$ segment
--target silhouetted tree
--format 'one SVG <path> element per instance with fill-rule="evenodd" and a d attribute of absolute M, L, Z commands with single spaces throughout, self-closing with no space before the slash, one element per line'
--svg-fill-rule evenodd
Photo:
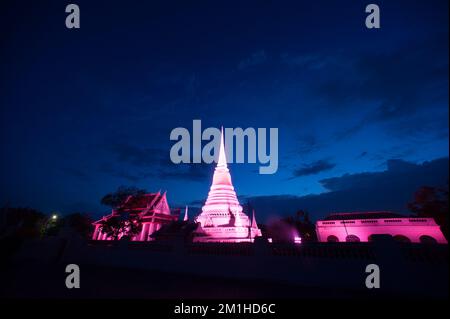
<path fill-rule="evenodd" d="M 1 235 L 4 236 L 11 236 L 23 238 L 38 237 L 40 233 L 41 228 L 46 219 L 44 214 L 41 212 L 31 208 L 22 208 L 24 207 L 12 208 L 6 207 L 2 209 L 3 220 L 2 224 Z"/>
<path fill-rule="evenodd" d="M 408 204 L 408 208 L 419 216 L 422 217 L 432 217 L 440 227 L 445 237 L 448 239 L 448 216 L 449 212 L 448 193 L 448 183 L 445 188 L 441 188 L 425 186 L 420 188 L 414 195 L 414 200 Z"/>
<path fill-rule="evenodd" d="M 45 217 L 44 223 L 42 224 L 41 231 L 41 237 L 48 236 L 54 236 L 58 234 L 63 224 L 63 220 L 59 214 L 52 214 L 50 215 Z M 54 219 L 53 217 L 54 215 L 58 216 Z"/>
<path fill-rule="evenodd" d="M 306 214 L 308 213 L 302 210 L 298 210 L 296 213 L 296 215 L 297 221 L 302 220 L 300 219 L 304 218 L 305 214 Z"/>
<path fill-rule="evenodd" d="M 315 228 L 315 224 L 310 220 L 308 211 L 303 210 L 298 210 L 295 214 L 295 216 L 288 216 L 283 219 L 284 222 L 295 227 L 299 234 L 303 242 L 312 241 L 316 241 L 317 237 Z"/>
<path fill-rule="evenodd" d="M 297 216 L 301 216 L 300 220 L 297 221 L 296 225 L 301 237 L 303 242 L 312 241 L 317 241 L 317 236 L 316 232 L 315 223 L 310 220 L 309 216 L 309 212 L 301 210 L 297 212 Z"/>
<path fill-rule="evenodd" d="M 120 186 L 117 190 L 111 193 L 106 194 L 101 200 L 101 204 L 112 207 L 112 208 L 116 208 L 124 202 L 130 195 L 135 196 L 143 195 L 147 193 L 148 193 L 145 189 L 141 189 L 136 187 L 132 187 Z"/>
<path fill-rule="evenodd" d="M 104 220 L 100 224 L 100 229 L 102 232 L 107 234 L 107 237 L 110 237 L 114 240 L 118 240 L 120 236 L 122 239 L 130 239 L 134 236 L 140 233 L 142 229 L 142 222 L 141 218 L 137 215 L 131 215 L 127 213 L 122 213 L 122 214 L 114 216 Z"/>
<path fill-rule="evenodd" d="M 291 243 L 294 241 L 294 237 L 298 235 L 298 231 L 296 230 L 294 221 L 292 217 L 289 216 L 282 219 L 274 220 L 270 221 L 267 226 L 265 233 L 268 238 L 272 238 L 273 242 L 282 243 Z"/>
<path fill-rule="evenodd" d="M 65 224 L 78 234 L 82 236 L 84 238 L 88 238 L 91 232 L 92 228 L 92 224 L 93 220 L 90 215 L 83 213 L 74 213 L 67 215 L 64 219 Z"/>

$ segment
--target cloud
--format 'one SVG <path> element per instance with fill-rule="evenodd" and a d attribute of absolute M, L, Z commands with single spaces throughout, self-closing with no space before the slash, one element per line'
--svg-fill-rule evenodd
<path fill-rule="evenodd" d="M 299 153 L 305 155 L 303 154 L 308 154 L 317 150 L 322 146 L 318 141 L 318 139 L 316 136 L 309 134 L 311 135 L 305 135 L 298 138 L 299 148 Z"/>
<path fill-rule="evenodd" d="M 371 54 L 363 55 L 357 63 L 358 70 L 365 78 L 360 93 L 363 98 L 382 100 L 373 116 L 375 120 L 381 121 L 410 115 L 419 108 L 424 109 L 436 103 L 445 103 L 448 99 L 448 42 L 432 40 L 406 46 L 390 54 Z"/>
<path fill-rule="evenodd" d="M 94 204 L 86 201 L 76 201 L 71 203 L 63 204 L 61 207 L 61 213 L 65 214 L 72 213 L 76 212 L 87 213 L 96 219 L 97 215 L 103 216 L 102 215 L 108 214 L 102 206 L 98 204 Z M 99 211 L 105 213 L 100 215 Z"/>
<path fill-rule="evenodd" d="M 422 186 L 442 186 L 448 184 L 449 168 L 449 158 L 442 158 L 420 164 L 416 164 L 395 159 L 386 162 L 387 170 L 379 172 L 367 172 L 356 174 L 346 174 L 342 176 L 321 180 L 321 184 L 330 191 L 321 194 L 304 196 L 288 195 L 274 195 L 250 197 L 247 198 L 255 209 L 259 221 L 263 221 L 272 216 L 292 215 L 299 209 L 307 210 L 314 219 L 320 219 L 333 212 L 343 212 L 385 210 L 408 214 L 407 203 L 413 199 L 415 191 Z"/>
<path fill-rule="evenodd" d="M 146 148 L 138 147 L 128 143 L 117 143 L 110 146 L 110 150 L 114 153 L 118 161 L 128 163 L 137 166 L 149 166 L 162 162 L 164 157 L 161 155 L 164 154 L 163 150 L 154 148 Z"/>
<path fill-rule="evenodd" d="M 418 40 L 399 47 L 393 51 L 359 52 L 354 54 L 342 55 L 336 54 L 334 58 L 340 62 L 327 65 L 326 75 L 321 73 L 314 80 L 309 82 L 309 90 L 327 109 L 351 112 L 360 116 L 354 118 L 354 123 L 348 124 L 348 128 L 336 132 L 335 139 L 342 140 L 357 133 L 369 125 L 381 125 L 395 134 L 424 136 L 429 134 L 441 136 L 448 131 L 448 69 L 448 41 L 442 40 L 447 38 L 448 34 L 441 34 L 426 40 Z"/>
<path fill-rule="evenodd" d="M 208 178 L 210 171 L 201 164 L 192 163 L 190 164 L 175 164 L 163 166 L 155 166 L 152 170 L 142 171 L 131 169 L 132 173 L 128 170 L 121 169 L 113 166 L 103 167 L 100 171 L 114 177 L 120 178 L 135 183 L 139 182 L 141 180 L 149 178 L 156 178 L 164 180 L 180 180 L 196 182 L 205 182 Z"/>
<path fill-rule="evenodd" d="M 108 150 L 113 153 L 117 161 L 116 163 L 103 163 L 100 167 L 100 171 L 109 175 L 127 180 L 131 182 L 137 182 L 142 179 L 152 177 L 161 179 L 197 181 L 205 181 L 208 177 L 212 166 L 202 163 L 184 163 L 176 164 L 171 161 L 169 157 L 169 151 L 153 148 L 135 146 L 127 143 L 118 143 L 108 147 Z M 123 164 L 128 164 L 128 167 L 124 168 Z"/>
<path fill-rule="evenodd" d="M 436 177 L 442 168 L 439 164 L 446 161 L 444 160 L 438 160 L 424 163 L 419 165 L 398 159 L 391 159 L 386 162 L 387 170 L 380 172 L 367 172 L 355 174 L 346 174 L 342 176 L 324 179 L 319 182 L 327 189 L 331 191 L 339 191 L 349 189 L 367 189 L 374 186 L 379 187 L 392 188 L 396 183 L 399 188 L 404 188 L 410 181 L 411 176 L 415 176 L 411 181 L 419 179 L 419 174 L 425 174 L 430 176 L 430 178 Z M 421 180 L 425 180 L 424 178 L 420 178 Z M 437 167 L 439 170 L 435 171 Z"/>
<path fill-rule="evenodd" d="M 140 174 L 133 174 L 126 170 L 113 167 L 109 166 L 103 166 L 100 168 L 100 172 L 105 173 L 111 176 L 119 178 L 124 179 L 131 182 L 136 183 L 144 177 Z"/>
<path fill-rule="evenodd" d="M 238 65 L 238 69 L 241 70 L 245 69 L 252 66 L 258 65 L 263 63 L 267 61 L 267 56 L 264 50 L 261 50 L 254 53 L 249 57 L 241 61 Z"/>
<path fill-rule="evenodd" d="M 330 77 L 318 87 L 320 95 L 326 97 L 332 102 L 339 102 L 350 99 L 359 99 L 379 103 L 372 115 L 373 120 L 385 120 L 409 115 L 418 108 L 428 108 L 431 104 L 445 102 L 448 98 L 448 42 L 442 41 L 437 36 L 437 39 L 430 39 L 409 44 L 391 52 L 375 53 L 361 53 L 356 56 L 339 58 L 348 61 L 345 65 L 348 69 L 345 78 L 339 71 L 334 77 Z"/>
<path fill-rule="evenodd" d="M 361 152 L 356 158 L 359 159 L 367 156 L 368 154 L 368 152 L 366 151 Z"/>
<path fill-rule="evenodd" d="M 202 163 L 180 164 L 173 164 L 173 162 L 171 166 L 161 167 L 160 168 L 155 176 L 162 179 L 170 179 L 183 180 L 203 182 L 207 181 L 208 177 L 210 174 L 211 166 L 207 164 Z"/>
<path fill-rule="evenodd" d="M 63 167 L 65 168 L 61 168 L 61 171 L 68 175 L 78 178 L 78 179 L 83 181 L 87 181 L 91 180 L 90 176 L 81 170 L 75 168 L 69 167 Z"/>
<path fill-rule="evenodd" d="M 302 167 L 295 170 L 294 170 L 292 179 L 293 178 L 300 177 L 310 175 L 314 175 L 319 173 L 325 171 L 333 169 L 336 165 L 335 163 L 331 163 L 330 161 L 326 160 L 319 160 L 312 163 L 305 165 Z"/>
<path fill-rule="evenodd" d="M 315 54 L 292 55 L 285 53 L 281 55 L 281 62 L 294 67 L 301 67 L 313 70 L 318 70 L 323 68 L 331 62 L 331 57 Z"/>

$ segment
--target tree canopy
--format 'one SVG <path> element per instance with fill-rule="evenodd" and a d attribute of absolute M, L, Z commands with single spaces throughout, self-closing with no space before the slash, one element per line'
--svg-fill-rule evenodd
<path fill-rule="evenodd" d="M 446 238 L 448 238 L 448 216 L 449 212 L 448 193 L 448 184 L 446 187 L 442 188 L 425 186 L 420 188 L 414 195 L 414 200 L 408 204 L 408 208 L 419 216 L 422 217 L 430 217 L 434 218 L 437 224 L 441 226 L 442 231 Z"/>
<path fill-rule="evenodd" d="M 116 191 L 106 194 L 101 200 L 101 204 L 112 207 L 112 208 L 116 208 L 122 204 L 130 195 L 135 196 L 143 195 L 147 193 L 148 193 L 145 189 L 141 189 L 136 187 L 130 186 L 120 186 Z"/>
<path fill-rule="evenodd" d="M 74 213 L 67 215 L 64 219 L 65 223 L 78 234 L 85 238 L 88 238 L 90 234 L 92 228 L 92 224 L 93 220 L 90 215 L 89 215 L 85 213 Z"/>
<path fill-rule="evenodd" d="M 123 239 L 130 239 L 134 236 L 140 233 L 142 229 L 142 222 L 141 218 L 137 215 L 123 214 L 114 216 L 105 220 L 101 221 L 100 227 L 101 231 L 114 240 Z"/>

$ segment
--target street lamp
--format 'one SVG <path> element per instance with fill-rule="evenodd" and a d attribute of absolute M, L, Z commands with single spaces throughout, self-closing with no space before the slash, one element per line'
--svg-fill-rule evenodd
<path fill-rule="evenodd" d="M 46 219 L 41 229 L 41 237 L 43 237 L 47 234 L 48 230 L 57 225 L 58 214 L 55 213 L 50 216 L 50 217 Z"/>

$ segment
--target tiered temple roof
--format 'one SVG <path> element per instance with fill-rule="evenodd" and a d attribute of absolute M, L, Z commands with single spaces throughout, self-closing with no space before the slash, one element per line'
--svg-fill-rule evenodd
<path fill-rule="evenodd" d="M 166 193 L 156 192 L 158 193 L 152 193 L 140 195 L 130 196 L 126 199 L 122 205 L 112 210 L 111 214 L 105 216 L 101 219 L 93 223 L 95 230 L 93 235 L 93 239 L 98 239 L 103 240 L 108 239 L 101 231 L 101 226 L 104 220 L 123 214 L 138 215 L 142 221 L 142 233 L 136 236 L 133 240 L 145 241 L 150 240 L 150 235 L 155 231 L 159 230 L 161 226 L 172 222 L 178 219 L 180 211 L 179 209 L 173 210 L 171 211 L 167 201 Z"/>

